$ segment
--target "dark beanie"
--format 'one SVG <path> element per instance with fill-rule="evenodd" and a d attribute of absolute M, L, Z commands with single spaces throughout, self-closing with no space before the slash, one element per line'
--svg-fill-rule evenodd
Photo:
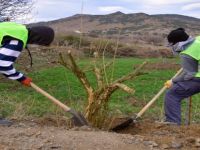
<path fill-rule="evenodd" d="M 179 29 L 172 30 L 167 37 L 169 43 L 172 43 L 173 45 L 177 43 L 182 41 L 186 41 L 189 37 L 189 35 L 185 32 L 184 28 L 177 28 Z"/>
<path fill-rule="evenodd" d="M 46 46 L 50 45 L 54 38 L 54 30 L 52 28 L 45 26 L 36 26 L 34 27 L 29 27 L 28 29 L 29 33 L 28 35 L 28 39 L 27 43 L 30 44 L 36 44 Z"/>

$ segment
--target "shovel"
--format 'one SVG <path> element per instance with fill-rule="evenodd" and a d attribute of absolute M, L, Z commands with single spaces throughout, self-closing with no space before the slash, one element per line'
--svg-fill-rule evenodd
<path fill-rule="evenodd" d="M 148 102 L 136 116 L 137 117 L 133 116 L 131 117 L 119 124 L 111 128 L 112 131 L 116 131 L 121 130 L 129 126 L 129 125 L 133 123 L 135 124 L 137 122 L 138 118 L 140 118 L 149 107 L 154 103 L 167 88 L 165 85 L 152 99 L 152 100 Z M 181 73 L 183 69 L 181 68 L 174 76 L 172 79 L 176 77 Z"/>
<path fill-rule="evenodd" d="M 88 125 L 88 123 L 82 114 L 79 113 L 69 107 L 65 105 L 55 98 L 43 90 L 33 83 L 31 81 L 31 84 L 30 84 L 32 88 L 36 90 L 36 91 L 40 93 L 46 97 L 50 100 L 55 104 L 61 108 L 65 111 L 70 113 L 73 116 L 72 119 L 75 126 L 81 126 Z"/>

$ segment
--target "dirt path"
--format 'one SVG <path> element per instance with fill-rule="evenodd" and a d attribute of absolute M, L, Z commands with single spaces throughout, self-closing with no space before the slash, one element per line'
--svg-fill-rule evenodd
<path fill-rule="evenodd" d="M 36 150 L 34 149 L 43 150 L 49 150 L 53 149 L 60 150 L 120 150 L 124 149 L 128 150 L 141 149 L 141 150 L 146 149 L 144 145 L 136 141 L 140 138 L 134 138 L 133 136 L 125 134 L 121 134 L 99 131 L 93 131 L 93 129 L 86 127 L 79 128 L 79 131 L 72 131 L 78 129 L 76 128 L 68 130 L 63 127 L 59 127 L 61 128 L 50 126 L 52 127 L 44 126 L 42 127 L 35 124 L 27 124 L 21 123 L 10 127 L 0 127 L 0 150 Z"/>
<path fill-rule="evenodd" d="M 200 129 L 199 125 L 193 125 L 189 127 L 183 127 L 161 126 L 155 124 L 151 122 L 142 122 L 135 126 L 131 126 L 125 130 L 121 131 L 121 133 L 115 133 L 111 132 L 101 131 L 87 127 L 76 128 L 68 129 L 64 126 L 59 127 L 51 126 L 42 126 L 34 122 L 29 121 L 24 122 L 16 123 L 10 127 L 4 127 L 0 126 L 0 150 L 53 150 L 152 150 L 176 149 L 187 150 L 196 150 L 200 149 Z"/>

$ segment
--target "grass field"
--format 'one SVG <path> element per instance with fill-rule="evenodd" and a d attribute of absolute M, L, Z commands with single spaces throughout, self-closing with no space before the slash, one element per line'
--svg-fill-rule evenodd
<path fill-rule="evenodd" d="M 38 117 L 52 115 L 62 115 L 64 114 L 61 110 L 56 107 L 44 97 L 36 92 L 32 88 L 22 87 L 19 83 L 12 81 L 7 80 L 3 80 L 0 84 L 0 114 L 6 117 L 11 117 L 22 118 L 28 116 L 36 116 Z M 135 89 L 135 94 L 131 95 L 126 93 L 122 91 L 118 91 L 113 94 L 109 106 L 111 114 L 120 115 L 126 115 L 138 112 L 162 87 L 164 82 L 172 77 L 176 73 L 175 69 L 156 70 L 154 69 L 144 69 L 145 74 L 138 77 L 135 80 L 129 81 L 126 84 Z M 86 94 L 82 86 L 74 75 L 59 64 L 54 66 L 41 68 L 33 72 L 29 72 L 27 75 L 33 79 L 33 82 L 66 104 L 78 110 L 82 111 L 86 103 Z M 114 76 L 115 79 L 124 75 L 132 71 L 135 64 L 140 64 L 146 60 L 151 63 L 158 62 L 162 62 L 164 59 L 149 59 L 123 58 L 118 58 L 115 63 Z M 154 117 L 158 118 L 162 115 L 163 95 L 148 111 L 145 115 Z M 198 99 L 199 95 L 193 96 L 193 120 L 200 121 L 200 104 Z M 90 72 L 88 72 L 87 75 L 92 85 L 95 86 L 95 79 L 94 75 Z M 89 64 L 91 64 L 89 60 L 80 60 L 79 65 L 83 68 Z M 175 59 L 165 59 L 168 63 L 175 62 Z M 183 102 L 183 106 L 186 104 Z"/>

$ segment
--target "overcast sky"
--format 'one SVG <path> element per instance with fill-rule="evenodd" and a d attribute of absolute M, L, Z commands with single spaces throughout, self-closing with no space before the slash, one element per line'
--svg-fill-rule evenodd
<path fill-rule="evenodd" d="M 84 14 L 107 14 L 119 11 L 126 13 L 134 13 L 143 12 L 149 14 L 177 14 L 195 17 L 200 19 L 200 0 L 36 0 L 34 12 L 34 21 L 45 21 L 58 19 L 71 16 L 77 14 L 83 13 Z M 82 7 L 83 5 L 83 9 L 81 9 Z"/>

